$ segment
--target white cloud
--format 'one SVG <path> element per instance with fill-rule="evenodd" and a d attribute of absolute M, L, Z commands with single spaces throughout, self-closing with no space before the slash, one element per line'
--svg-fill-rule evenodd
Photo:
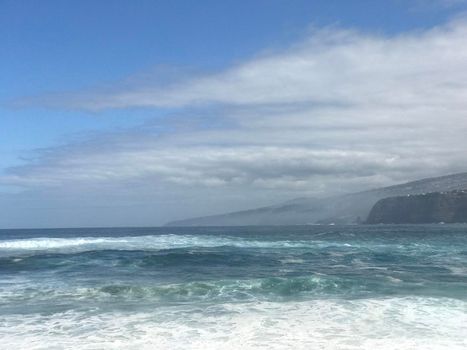
<path fill-rule="evenodd" d="M 179 129 L 155 137 L 149 132 L 130 133 L 123 138 L 118 134 L 105 139 L 116 147 L 105 147 L 97 141 L 53 150 L 22 167 L 10 169 L 0 182 L 30 188 L 50 186 L 67 187 L 78 184 L 112 183 L 124 187 L 131 181 L 144 184 L 149 188 L 157 183 L 166 186 L 199 188 L 200 197 L 206 188 L 233 188 L 246 197 L 254 191 L 289 191 L 290 195 L 315 194 L 349 191 L 428 176 L 464 170 L 467 158 L 467 23 L 461 19 L 442 27 L 391 37 L 368 35 L 358 32 L 328 29 L 316 33 L 308 40 L 285 51 L 256 58 L 217 74 L 183 80 L 161 88 L 135 87 L 115 93 L 82 93 L 66 99 L 69 106 L 96 110 L 109 108 L 154 107 L 160 108 L 177 107 L 202 119 L 203 114 L 215 114 L 219 125 L 209 128 L 201 126 Z M 273 202 L 275 193 L 267 192 Z"/>
<path fill-rule="evenodd" d="M 160 107 L 179 107 L 212 103 L 237 105 L 280 104 L 308 103 L 318 105 L 350 105 L 387 107 L 444 106 L 448 103 L 463 103 L 467 86 L 467 72 L 465 68 L 467 57 L 465 42 L 467 27 L 464 22 L 458 21 L 449 25 L 424 32 L 418 32 L 390 38 L 366 35 L 357 32 L 324 30 L 316 33 L 307 41 L 284 52 L 257 58 L 221 73 L 183 81 L 173 85 L 155 88 L 138 88 L 105 94 L 77 95 L 70 103 L 74 106 L 93 109 L 145 106 Z"/>

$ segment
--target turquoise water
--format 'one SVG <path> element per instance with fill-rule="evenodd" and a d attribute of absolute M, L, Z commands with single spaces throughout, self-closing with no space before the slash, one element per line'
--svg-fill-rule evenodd
<path fill-rule="evenodd" d="M 412 226 L 318 226 L 207 228 L 139 228 L 28 230 L 0 230 L 0 338 L 5 349 L 214 349 L 220 348 L 318 349 L 467 349 L 467 225 Z"/>

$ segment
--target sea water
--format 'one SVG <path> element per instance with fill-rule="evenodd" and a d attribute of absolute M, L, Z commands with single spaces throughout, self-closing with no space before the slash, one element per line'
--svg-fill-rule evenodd
<path fill-rule="evenodd" d="M 356 226 L 317 226 L 210 228 L 125 228 L 25 230 L 0 230 L 0 349 L 309 349 L 467 349 L 467 225 Z"/>

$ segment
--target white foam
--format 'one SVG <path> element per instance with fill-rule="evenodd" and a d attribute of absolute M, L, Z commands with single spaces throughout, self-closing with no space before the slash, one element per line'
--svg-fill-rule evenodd
<path fill-rule="evenodd" d="M 7 240 L 0 240 L 0 256 L 8 256 L 25 253 L 26 254 L 47 252 L 70 253 L 98 250 L 155 250 L 197 247 L 204 247 L 208 248 L 226 246 L 242 248 L 274 249 L 281 248 L 309 248 L 313 249 L 330 248 L 336 248 L 341 251 L 359 250 L 363 249 L 375 251 L 403 251 L 409 254 L 430 251 L 434 251 L 434 247 L 428 245 L 412 244 L 405 245 L 371 243 L 367 242 L 359 244 L 355 243 L 337 242 L 318 240 L 279 240 L 273 241 L 249 239 L 244 237 L 208 235 L 189 235 L 163 234 L 161 235 L 129 236 L 121 237 L 91 237 L 57 238 L 47 237 Z M 338 252 L 330 252 L 337 257 L 346 253 Z M 438 254 L 442 251 L 444 247 L 436 247 Z M 449 252 L 454 253 L 453 248 L 449 246 Z"/>
<path fill-rule="evenodd" d="M 283 349 L 396 350 L 414 349 L 433 350 L 443 349 L 462 350 L 467 348 L 467 301 L 439 298 L 406 297 L 408 298 L 372 299 L 347 301 L 341 300 L 319 300 L 303 302 L 277 303 L 272 302 L 229 304 L 188 309 L 179 307 L 162 307 L 142 313 L 97 313 L 69 312 L 49 316 L 33 315 L 0 315 L 0 332 L 5 349 L 81 349 L 85 350 L 110 349 L 156 349 L 161 350 L 194 349 Z"/>
<path fill-rule="evenodd" d="M 447 266 L 445 267 L 451 271 L 451 274 L 459 276 L 467 276 L 467 267 L 463 266 Z"/>
<path fill-rule="evenodd" d="M 283 264 L 302 264 L 306 261 L 305 260 L 297 258 L 289 257 L 291 258 L 286 258 L 279 261 Z"/>
<path fill-rule="evenodd" d="M 262 241 L 250 240 L 238 237 L 231 237 L 225 236 L 221 237 L 209 235 L 183 235 L 168 234 L 164 235 L 129 236 L 125 237 L 92 237 L 70 238 L 51 238 L 45 237 L 29 239 L 20 239 L 0 241 L 0 254 L 4 256 L 14 252 L 48 251 L 65 253 L 72 252 L 80 252 L 94 250 L 112 249 L 119 250 L 154 250 L 195 247 L 214 247 L 227 246 L 247 248 L 291 248 L 337 246 L 341 244 L 337 243 L 318 241 Z"/>
<path fill-rule="evenodd" d="M 0 249 L 8 249 L 17 250 L 21 249 L 28 250 L 51 249 L 84 245 L 98 244 L 106 242 L 108 240 L 101 238 L 75 238 L 71 239 L 59 238 L 38 238 L 34 239 L 23 239 L 3 241 L 0 242 Z M 123 240 L 113 240 L 114 243 L 123 242 Z"/>

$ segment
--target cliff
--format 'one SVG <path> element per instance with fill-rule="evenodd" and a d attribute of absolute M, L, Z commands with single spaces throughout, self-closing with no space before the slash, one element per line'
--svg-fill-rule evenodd
<path fill-rule="evenodd" d="M 438 192 L 415 195 L 410 195 L 386 198 L 380 200 L 372 207 L 366 223 L 373 224 L 383 223 L 388 224 L 411 224 L 434 223 L 454 223 L 467 222 L 467 191 L 461 190 L 462 191 Z"/>

